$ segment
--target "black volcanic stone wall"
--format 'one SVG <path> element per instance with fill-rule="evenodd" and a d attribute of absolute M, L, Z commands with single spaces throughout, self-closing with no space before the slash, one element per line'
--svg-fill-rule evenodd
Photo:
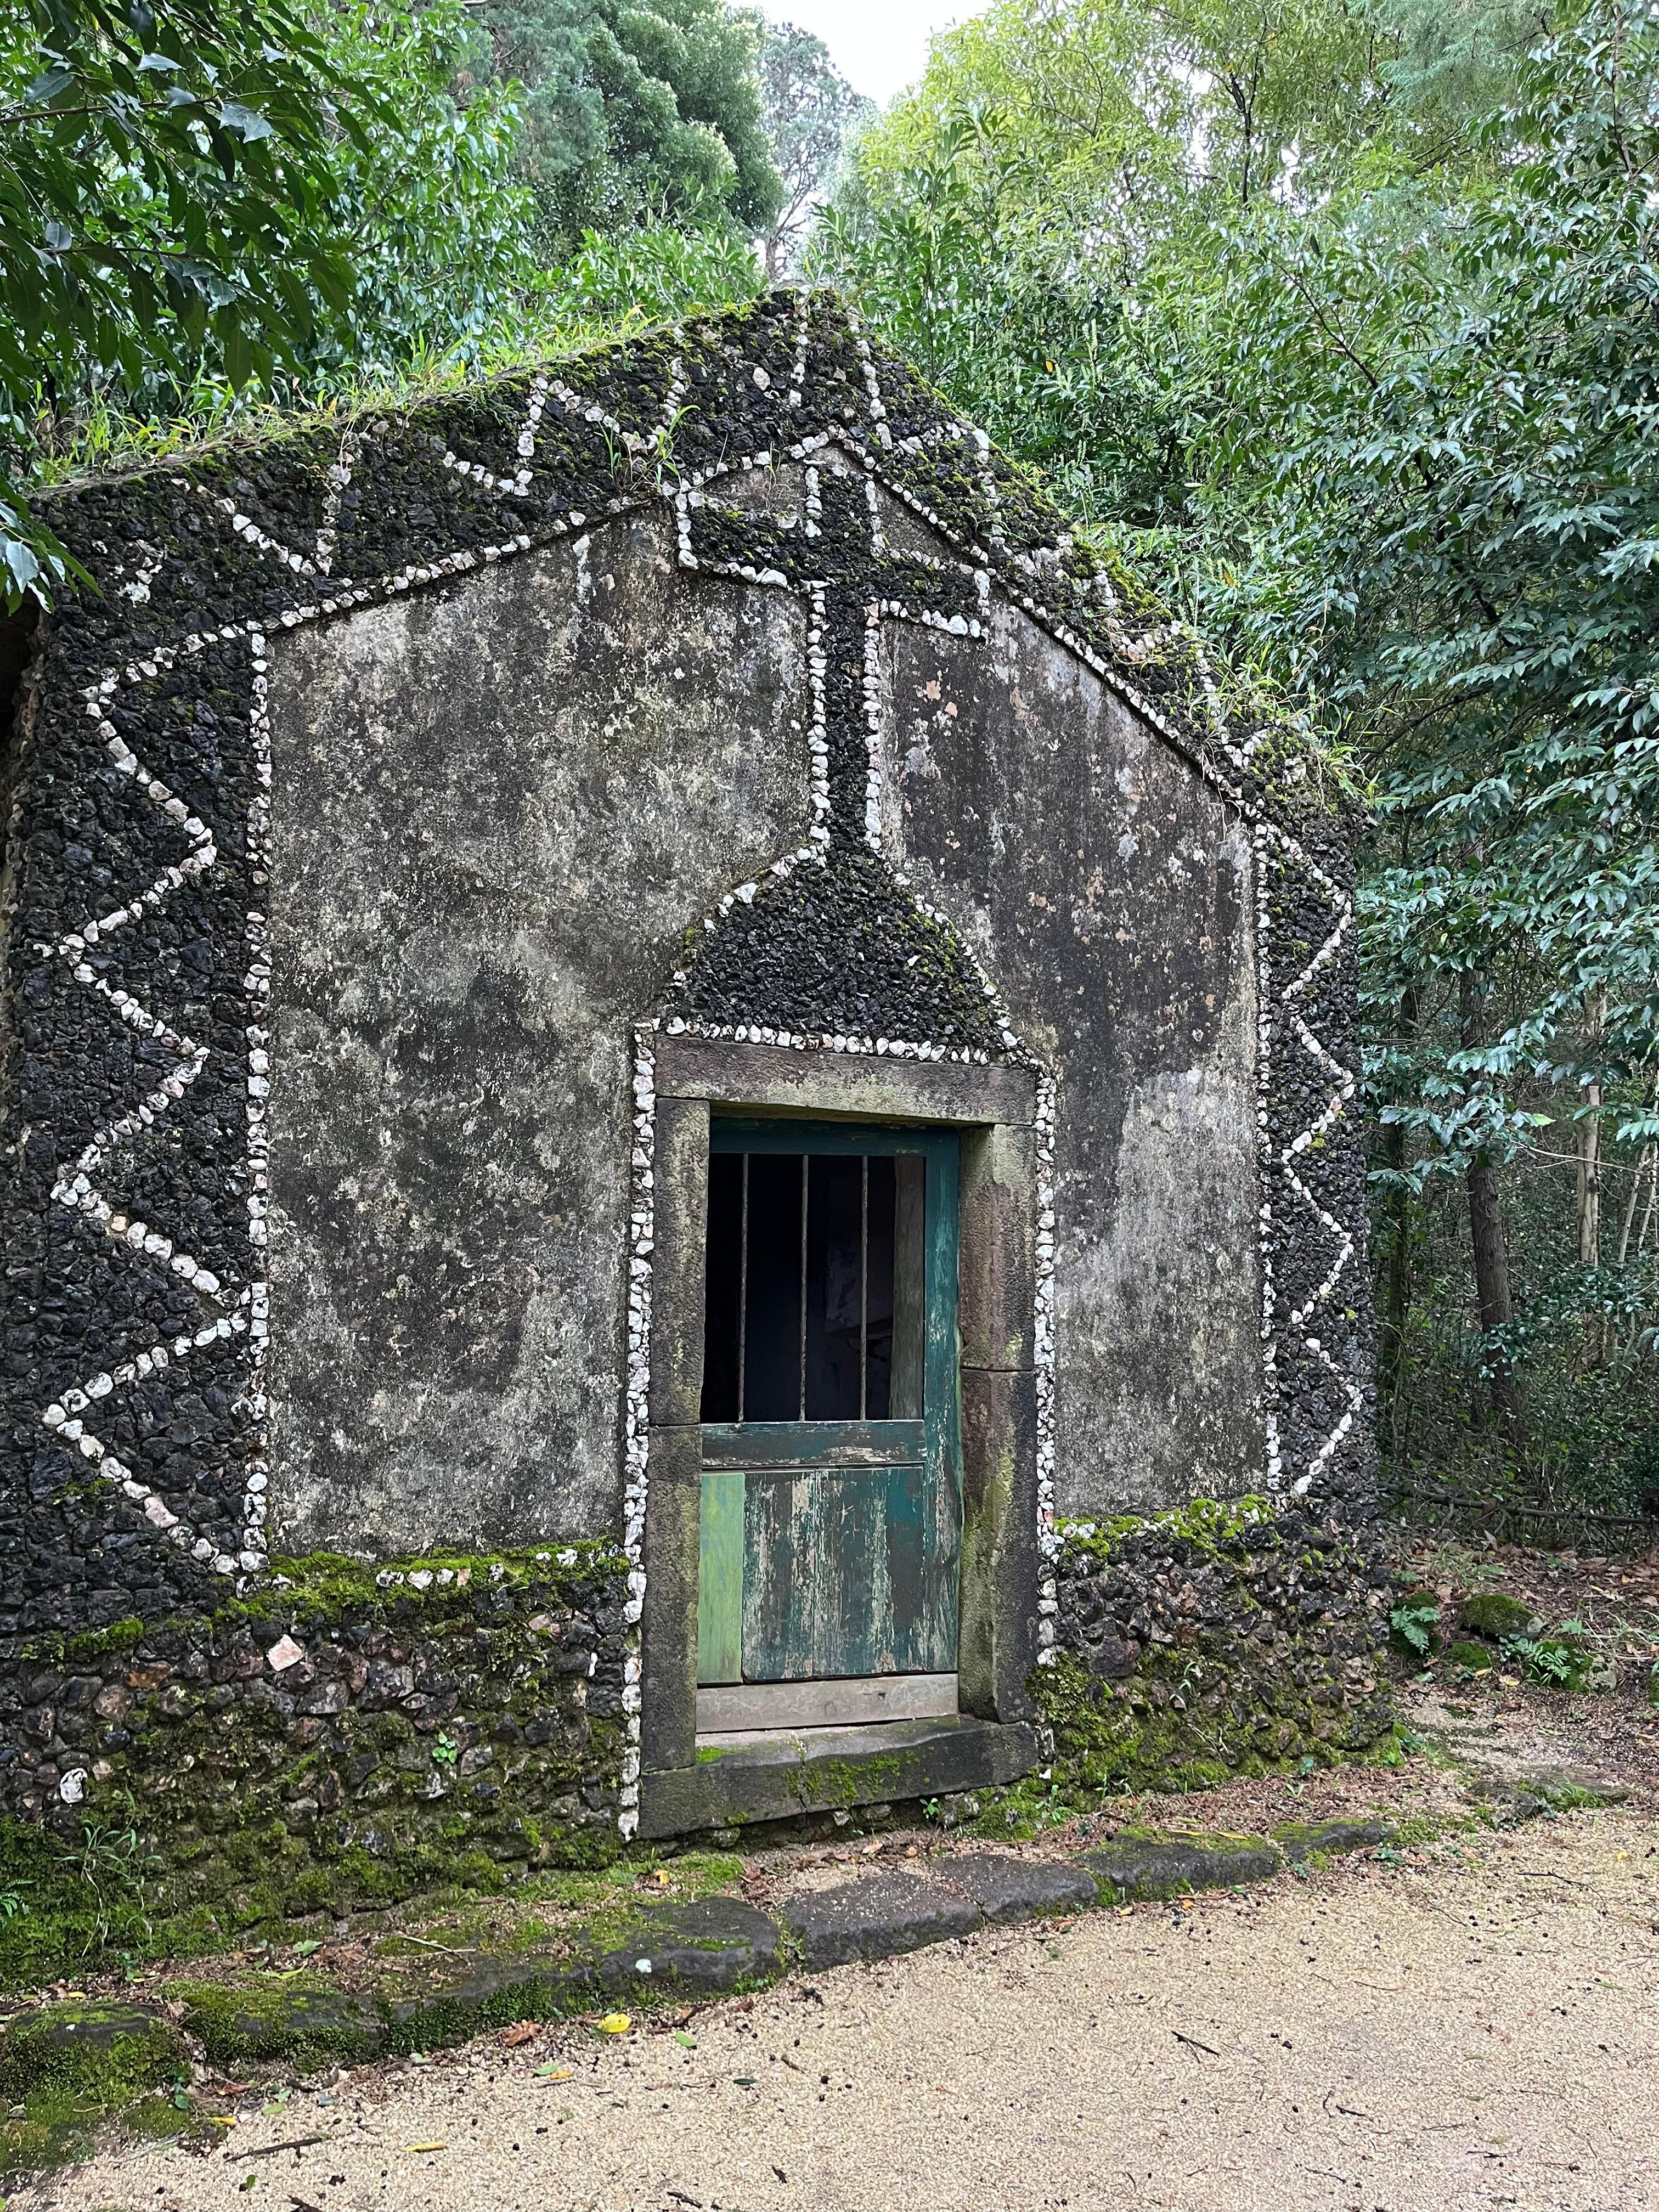
<path fill-rule="evenodd" d="M 821 538 L 812 545 L 719 506 L 716 472 L 829 435 L 947 538 L 961 559 L 1082 650 L 1244 811 L 1275 825 L 1264 945 L 1273 974 L 1290 973 L 1331 933 L 1350 881 L 1346 828 L 1293 781 L 1246 763 L 1243 726 L 1218 726 L 1195 656 L 1162 617 L 1068 538 L 1062 517 L 899 362 L 875 359 L 833 300 L 780 294 L 744 312 L 562 366 L 546 384 L 521 375 L 340 433 L 310 428 L 249 452 L 222 451 L 52 498 L 50 520 L 100 589 L 67 594 L 45 625 L 14 763 L 0 992 L 0 1644 L 126 1620 L 200 1614 L 260 1570 L 241 1521 L 262 1444 L 246 1118 L 250 1040 L 263 1006 L 249 981 L 248 930 L 264 888 L 247 826 L 258 776 L 252 726 L 252 635 L 349 611 L 657 501 L 702 474 L 712 486 L 691 520 L 697 565 L 825 584 L 828 860 L 799 867 L 689 945 L 680 1012 L 709 1025 L 885 1036 L 992 1055 L 1006 1048 L 995 1006 L 948 925 L 921 914 L 862 843 L 864 611 L 872 599 L 967 623 L 978 601 L 967 576 L 872 548 L 856 478 L 826 477 Z M 1279 1282 L 1277 1407 L 1287 1486 L 1307 1473 L 1368 1372 L 1358 1127 L 1352 1109 L 1296 1166 L 1316 1204 L 1357 1241 L 1337 1297 L 1298 1333 L 1284 1317 L 1328 1272 L 1338 1243 L 1267 1153 L 1266 1237 Z M 198 1075 L 134 1142 L 112 1146 L 96 1178 L 112 1202 L 209 1266 L 220 1288 L 208 1296 L 52 1197 L 62 1170 L 180 1066 L 177 1052 L 125 1019 L 99 984 L 129 996 L 207 1054 Z M 96 1401 L 88 1423 L 188 1534 L 181 1543 L 41 1418 L 46 1406 L 155 1345 L 219 1321 L 234 1332 Z M 200 839 L 143 795 L 111 756 L 101 719 L 212 839 L 213 864 L 180 877 L 136 920 L 72 958 L 41 952 L 200 854 Z M 1319 1118 L 1332 1080 L 1278 1008 L 1272 1010 L 1268 1135 L 1277 1144 Z M 1352 928 L 1296 1010 L 1343 1066 L 1356 1066 Z M 1371 1478 L 1365 1407 L 1315 1471 L 1316 1488 L 1360 1510 Z M 539 393 L 533 457 L 519 441 Z M 88 691 L 121 672 L 97 714 Z"/>
<path fill-rule="evenodd" d="M 1395 1717 L 1382 1658 L 1386 1643 L 1389 1568 L 1359 1533 L 1295 1504 L 1273 1514 L 1261 1503 L 1240 1508 L 1195 1507 L 1141 1523 L 1073 1528 L 1060 1560 L 1057 1657 L 1038 1689 L 1063 1775 L 1083 1788 L 1200 1787 L 1304 1758 L 1322 1764 L 1370 1747 L 1389 1734 Z"/>
<path fill-rule="evenodd" d="M 496 1881 L 493 1869 L 605 1863 L 621 1848 L 617 1820 L 623 1759 L 625 1560 L 601 1547 L 562 1553 L 405 1564 L 377 1575 L 337 1560 L 296 1582 L 280 1577 L 252 1600 L 63 1638 L 35 1638 L 0 1662 L 0 1812 L 71 1835 L 109 1803 L 143 1806 L 155 1861 L 146 1901 L 151 1913 L 229 1928 L 397 1896 L 440 1880 Z"/>

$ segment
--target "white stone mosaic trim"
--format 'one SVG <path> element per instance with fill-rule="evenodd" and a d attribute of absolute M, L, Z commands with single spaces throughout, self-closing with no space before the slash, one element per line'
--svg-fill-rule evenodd
<path fill-rule="evenodd" d="M 537 434 L 552 384 L 545 375 L 538 374 L 531 380 L 526 416 L 516 440 L 516 467 L 511 476 L 496 476 L 478 464 L 462 461 L 449 449 L 442 456 L 442 465 L 485 489 L 509 496 L 526 496 L 533 480 L 532 462 Z"/>
<path fill-rule="evenodd" d="M 1057 1353 L 1055 1297 L 1056 1248 L 1055 1173 L 1056 1091 L 1053 1077 L 1039 1066 L 1035 1127 L 1037 1223 L 1034 1330 L 1036 1411 L 1036 1504 L 1039 1559 L 1037 1664 L 1050 1665 L 1055 1659 L 1058 1611 L 1056 1565 L 1064 1544 L 1056 1526 L 1055 1476 L 1056 1453 L 1055 1362 Z"/>
<path fill-rule="evenodd" d="M 74 957 L 75 980 L 104 997 L 125 1024 L 176 1054 L 180 1069 L 127 1114 L 97 1133 L 73 1164 L 59 1170 L 52 1195 L 58 1202 L 86 1214 L 118 1242 L 167 1267 L 221 1311 L 198 1330 L 158 1344 L 73 1388 L 42 1411 L 42 1425 L 74 1446 L 179 1546 L 225 1574 L 264 1565 L 263 1549 L 255 1542 L 232 1559 L 173 1514 L 81 1418 L 87 1407 L 215 1341 L 255 1328 L 261 1341 L 266 1323 L 263 1284 L 228 1290 L 215 1273 L 162 1232 L 117 1210 L 91 1180 L 108 1156 L 136 1139 L 184 1095 L 209 1059 L 209 1053 L 148 1012 L 131 994 L 100 976 L 79 955 L 163 900 L 187 879 L 216 865 L 218 855 L 210 832 L 159 780 L 149 775 L 107 719 L 107 704 L 123 684 L 146 681 L 206 641 L 198 638 L 103 676 L 85 696 L 116 771 L 132 778 L 149 799 L 192 842 L 192 853 L 131 904 L 84 925 L 56 945 L 35 948 L 45 957 Z M 255 720 L 263 713 L 263 675 L 256 672 Z"/>
<path fill-rule="evenodd" d="M 257 784 L 246 824 L 246 844 L 252 900 L 245 920 L 246 994 L 263 1011 L 247 1024 L 246 1160 L 248 1235 L 257 1262 L 268 1249 L 270 1044 L 268 1018 L 270 983 L 268 908 L 271 775 L 268 687 L 270 666 L 264 636 L 256 630 L 249 635 L 252 665 L 251 735 Z M 265 1375 L 269 1328 L 269 1284 L 260 1273 L 248 1285 L 250 1377 L 245 1402 L 261 1443 L 260 1454 L 248 1463 L 243 1502 L 243 1547 L 239 1563 L 245 1572 L 258 1572 L 267 1565 L 268 1464 L 262 1451 L 268 1419 Z"/>
<path fill-rule="evenodd" d="M 638 1829 L 641 1760 L 641 1623 L 646 1585 L 644 1535 L 649 1485 L 649 1365 L 654 1219 L 654 1059 L 649 1027 L 635 1033 L 632 1078 L 633 1096 L 626 1375 L 623 1432 L 624 1486 L 624 1551 L 629 1562 L 623 1692 L 626 1742 L 622 1775 L 618 1828 L 625 1840 Z"/>
<path fill-rule="evenodd" d="M 646 434 L 627 429 L 619 419 L 598 403 L 586 400 L 563 382 L 555 380 L 544 386 L 568 413 L 601 428 L 633 459 L 652 455 L 665 470 L 671 461 L 673 433 L 689 386 L 683 360 L 678 357 L 672 362 L 669 380 L 653 429 Z M 763 370 L 755 369 L 753 377 L 764 389 L 771 380 Z M 527 470 L 523 472 L 521 488 L 527 489 L 532 477 Z M 520 452 L 527 450 L 521 437 Z"/>
<path fill-rule="evenodd" d="M 822 584 L 811 587 L 806 641 L 811 717 L 807 734 L 810 793 L 813 820 L 808 837 L 821 848 L 829 845 L 830 805 L 826 690 L 827 656 L 824 648 L 825 592 Z"/>
<path fill-rule="evenodd" d="M 1257 1019 L 1255 1101 L 1259 1204 L 1258 1209 L 1261 1355 L 1266 1450 L 1265 1477 L 1269 1494 L 1277 1495 L 1284 1486 L 1284 1462 L 1278 1411 L 1279 1398 L 1277 1293 L 1271 1237 L 1273 1169 L 1270 1133 L 1272 1020 L 1270 962 L 1267 948 L 1270 918 L 1268 827 L 1259 816 L 1252 826 L 1253 873 L 1255 881 Z"/>
<path fill-rule="evenodd" d="M 810 295 L 803 289 L 795 295 L 794 314 L 796 326 L 793 364 L 786 396 L 787 404 L 793 408 L 804 404 L 804 386 L 809 358 L 811 327 Z"/>
<path fill-rule="evenodd" d="M 327 472 L 321 520 L 315 546 L 315 559 L 318 570 L 325 575 L 331 574 L 337 542 L 337 532 L 342 495 L 349 484 L 362 441 L 356 432 L 349 430 L 343 434 L 337 458 Z"/>
<path fill-rule="evenodd" d="M 1276 1167 L 1295 1197 L 1334 1240 L 1337 1254 L 1322 1282 L 1306 1302 L 1286 1314 L 1286 1327 L 1301 1334 L 1303 1345 L 1332 1376 L 1346 1403 L 1337 1422 L 1289 1488 L 1293 1496 L 1307 1492 L 1363 1412 L 1364 1396 L 1355 1382 L 1337 1366 L 1322 1337 L 1310 1328 L 1322 1310 L 1333 1311 L 1338 1285 L 1355 1258 L 1358 1243 L 1351 1229 L 1332 1215 L 1310 1190 L 1291 1164 L 1346 1115 L 1358 1091 L 1358 1071 L 1346 1067 L 1313 1033 L 1296 1006 L 1322 969 L 1335 957 L 1344 939 L 1355 927 L 1353 900 L 1285 832 L 1269 823 L 1261 846 L 1265 857 L 1269 842 L 1314 881 L 1338 915 L 1336 924 L 1303 969 L 1279 992 L 1279 1005 L 1291 1011 L 1293 1032 L 1310 1058 L 1323 1070 L 1329 1087 L 1321 1111 L 1292 1136 L 1277 1154 Z M 1267 1003 L 1269 985 L 1263 960 L 1260 984 L 1264 1004 Z"/>
<path fill-rule="evenodd" d="M 860 360 L 866 386 L 869 412 L 878 442 L 890 449 L 894 442 L 886 419 L 887 411 L 882 396 L 878 376 L 871 347 L 855 318 L 848 316 L 854 335 L 855 349 Z"/>
<path fill-rule="evenodd" d="M 353 430 L 343 433 L 337 459 L 326 472 L 320 523 L 312 550 L 303 554 L 275 538 L 236 507 L 234 501 L 201 485 L 188 486 L 188 479 L 173 478 L 176 485 L 193 489 L 212 508 L 228 519 L 234 533 L 260 551 L 269 554 L 297 574 L 325 577 L 331 573 L 337 541 L 337 528 L 342 495 L 349 483 L 362 439 Z"/>
<path fill-rule="evenodd" d="M 121 1490 L 169 1540 L 222 1575 L 234 1573 L 237 1564 L 171 1512 L 161 1498 L 141 1480 L 81 1418 L 85 1409 L 121 1388 L 188 1357 L 193 1350 L 245 1332 L 248 1316 L 240 1309 L 189 1333 L 161 1343 L 66 1391 L 42 1413 L 43 1425 L 96 1466 L 101 1477 Z"/>

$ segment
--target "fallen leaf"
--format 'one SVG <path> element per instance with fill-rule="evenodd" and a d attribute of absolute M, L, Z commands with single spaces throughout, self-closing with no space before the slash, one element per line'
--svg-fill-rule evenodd
<path fill-rule="evenodd" d="M 673 2033 L 675 2041 L 681 2046 L 689 2050 L 694 2050 L 697 2047 L 696 2038 L 685 2031 L 676 2029 Z"/>
<path fill-rule="evenodd" d="M 632 2026 L 631 2016 L 626 2014 L 612 2013 L 604 2016 L 598 2023 L 599 2032 L 611 2035 L 622 2035 L 629 2033 Z"/>
<path fill-rule="evenodd" d="M 550 2063 L 537 2069 L 535 2077 L 551 2084 L 574 2079 L 574 2068 Z"/>
<path fill-rule="evenodd" d="M 447 2140 L 434 2140 L 412 2143 L 404 2147 L 407 2153 L 418 2154 L 438 2152 L 447 2148 Z"/>
<path fill-rule="evenodd" d="M 500 2039 L 502 2046 L 507 2048 L 517 2048 L 532 2040 L 538 2031 L 538 2023 L 526 2020 L 512 2025 L 502 2033 Z"/>

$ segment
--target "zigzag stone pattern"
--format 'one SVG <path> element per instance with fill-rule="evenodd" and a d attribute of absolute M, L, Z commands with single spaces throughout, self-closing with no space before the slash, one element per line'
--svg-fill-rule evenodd
<path fill-rule="evenodd" d="M 4 1401 L 0 1431 L 0 1637 L 195 1607 L 264 1567 L 263 1237 L 264 1051 L 263 663 L 281 631 L 452 580 L 666 500 L 679 515 L 684 564 L 799 592 L 811 608 L 819 700 L 817 825 L 804 850 L 693 934 L 668 1020 L 720 1033 L 902 1041 L 911 1050 L 993 1059 L 1022 1050 L 945 918 L 927 913 L 876 858 L 869 827 L 868 636 L 883 618 L 972 629 L 991 588 L 1006 593 L 1164 734 L 1256 830 L 1262 988 L 1260 1077 L 1264 1359 L 1275 1443 L 1264 1480 L 1280 1492 L 1362 1502 L 1370 1486 L 1349 828 L 1256 731 L 1229 720 L 1191 643 L 1122 589 L 1020 474 L 902 365 L 876 354 L 845 309 L 823 295 L 777 294 L 747 310 L 382 417 L 321 428 L 54 496 L 50 519 L 101 588 L 67 597 L 43 626 L 14 774 L 7 847 L 0 1176 Z M 808 495 L 789 529 L 722 504 L 723 480 L 772 465 L 801 471 Z M 932 564 L 883 540 L 872 485 L 950 550 Z M 826 941 L 854 948 L 856 982 L 845 965 L 799 957 Z"/>

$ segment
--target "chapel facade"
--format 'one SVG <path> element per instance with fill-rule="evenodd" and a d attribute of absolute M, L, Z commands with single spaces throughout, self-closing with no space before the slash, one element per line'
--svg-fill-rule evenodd
<path fill-rule="evenodd" d="M 1337 1747 L 1377 1725 L 1362 1532 L 1372 1498 L 1350 826 L 1308 757 L 1224 698 L 1194 641 L 1068 529 L 1024 477 L 829 298 L 804 292 L 410 410 L 203 455 L 55 499 L 52 521 L 95 581 L 14 633 L 0 1079 L 7 1394 L 0 1464 L 0 1804 L 49 1820 L 116 1789 L 180 1792 L 179 1735 L 293 1852 L 369 1834 L 395 1855 L 437 1820 L 510 1858 L 998 1786 L 1054 1754 L 1044 1678 L 1070 1666 L 1130 1716 L 1168 1650 L 1207 1654 L 1214 1698 L 1254 1756 L 1284 1752 L 1285 1714 L 1259 1736 L 1223 1647 L 1315 1668 L 1297 1721 Z M 1293 1587 L 1252 1626 L 1204 1615 L 1203 1528 L 1237 1545 L 1240 1589 L 1293 1522 L 1331 1563 L 1316 1632 Z"/>

